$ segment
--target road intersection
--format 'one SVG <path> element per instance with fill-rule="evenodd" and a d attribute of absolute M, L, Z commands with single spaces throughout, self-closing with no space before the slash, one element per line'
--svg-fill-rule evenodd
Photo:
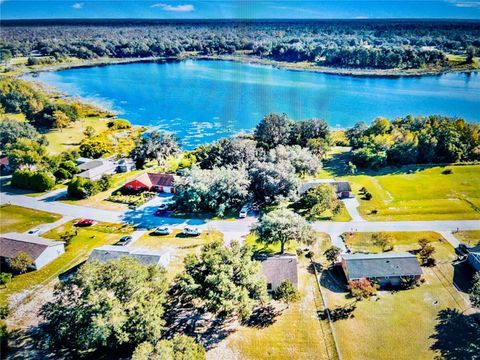
<path fill-rule="evenodd" d="M 134 225 L 141 229 L 149 229 L 162 225 L 167 225 L 173 228 L 179 228 L 192 224 L 202 230 L 217 230 L 222 232 L 227 242 L 236 239 L 241 241 L 249 232 L 256 218 L 252 217 L 234 220 L 217 220 L 183 219 L 168 217 L 158 217 L 153 215 L 158 205 L 155 201 L 135 209 L 119 212 L 69 204 L 57 201 L 59 192 L 39 197 L 32 197 L 23 195 L 1 192 L 0 199 L 1 204 L 11 204 L 42 211 L 57 213 L 69 218 L 89 218 L 99 221 L 118 223 L 126 223 Z M 333 244 L 341 248 L 346 249 L 340 234 L 351 232 L 402 232 L 427 231 L 440 232 L 454 247 L 458 246 L 458 240 L 452 235 L 452 231 L 475 230 L 480 230 L 480 220 L 445 220 L 423 221 L 366 221 L 362 219 L 356 210 L 356 205 L 353 201 L 346 206 L 353 220 L 349 222 L 342 222 L 322 221 L 312 222 L 312 227 L 317 231 L 329 234 Z"/>

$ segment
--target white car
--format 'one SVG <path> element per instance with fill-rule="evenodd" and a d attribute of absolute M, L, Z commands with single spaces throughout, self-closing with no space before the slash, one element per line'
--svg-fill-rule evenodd
<path fill-rule="evenodd" d="M 246 218 L 248 214 L 249 210 L 250 209 L 246 206 L 243 206 L 239 213 L 239 218 Z"/>
<path fill-rule="evenodd" d="M 154 235 L 168 235 L 172 232 L 170 228 L 166 226 L 162 226 L 164 227 L 158 227 L 151 233 Z"/>
<path fill-rule="evenodd" d="M 198 236 L 202 233 L 201 232 L 198 228 L 194 227 L 185 227 L 182 232 L 184 235 L 191 236 Z"/>

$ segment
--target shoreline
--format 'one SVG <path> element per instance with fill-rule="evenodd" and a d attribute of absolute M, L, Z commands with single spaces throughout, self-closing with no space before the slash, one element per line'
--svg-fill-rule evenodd
<path fill-rule="evenodd" d="M 28 74 L 32 74 L 40 72 L 58 71 L 76 68 L 83 68 L 101 66 L 148 62 L 161 62 L 191 60 L 229 61 L 250 64 L 270 66 L 280 69 L 294 71 L 302 71 L 341 76 L 386 78 L 412 77 L 425 76 L 438 76 L 450 73 L 474 73 L 480 71 L 480 67 L 451 67 L 434 69 L 430 68 L 424 69 L 364 69 L 344 68 L 320 66 L 310 63 L 292 63 L 267 59 L 246 55 L 207 55 L 185 54 L 180 56 L 170 57 L 117 58 L 102 58 L 87 60 L 81 60 L 81 59 L 53 64 L 32 66 L 31 67 L 23 66 L 16 69 L 18 73 L 11 75 L 17 77 Z"/>

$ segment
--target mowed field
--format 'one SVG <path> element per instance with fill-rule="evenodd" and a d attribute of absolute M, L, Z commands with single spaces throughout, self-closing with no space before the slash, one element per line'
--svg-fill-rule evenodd
<path fill-rule="evenodd" d="M 2 205 L 0 208 L 0 233 L 17 232 L 24 232 L 41 224 L 54 222 L 63 217 L 57 214 L 35 210 L 13 205 Z"/>
<path fill-rule="evenodd" d="M 433 359 L 440 354 L 438 350 L 455 354 L 463 354 L 465 344 L 474 346 L 475 339 L 461 339 L 464 333 L 446 334 L 444 328 L 438 328 L 439 323 L 447 321 L 446 309 L 462 312 L 447 328 L 453 329 L 460 325 L 456 322 L 467 318 L 472 311 L 468 302 L 466 294 L 457 290 L 453 283 L 458 275 L 451 261 L 455 258 L 454 249 L 436 233 L 390 233 L 396 251 L 403 251 L 416 248 L 415 244 L 418 238 L 428 238 L 436 250 L 435 257 L 438 266 L 430 267 L 422 267 L 424 283 L 412 289 L 397 291 L 379 291 L 376 296 L 356 303 L 356 307 L 350 318 L 335 321 L 333 325 L 338 343 L 343 359 Z M 321 283 L 330 309 L 338 308 L 355 302 L 348 295 L 345 285 L 345 280 L 337 272 L 325 271 L 322 277 Z M 370 234 L 362 233 L 346 239 L 352 249 L 358 251 L 375 251 L 379 250 L 370 241 Z M 447 337 L 451 339 L 448 346 L 443 341 Z M 466 357 L 451 357 L 454 358 L 470 358 L 465 351 Z"/>
<path fill-rule="evenodd" d="M 351 182 L 353 190 L 360 202 L 359 210 L 364 218 L 371 221 L 420 220 L 443 220 L 480 219 L 480 165 L 437 167 L 416 171 L 412 173 L 387 174 L 378 176 L 366 175 L 348 176 L 343 178 Z M 364 186 L 373 196 L 371 200 L 364 200 L 358 192 Z M 454 173 L 446 175 L 441 173 L 447 168 L 452 169 Z"/>

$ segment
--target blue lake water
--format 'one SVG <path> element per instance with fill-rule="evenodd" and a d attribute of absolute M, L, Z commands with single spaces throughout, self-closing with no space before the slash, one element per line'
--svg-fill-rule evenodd
<path fill-rule="evenodd" d="M 360 121 L 369 122 L 379 115 L 392 118 L 409 114 L 417 115 L 438 114 L 462 117 L 470 121 L 480 121 L 480 75 L 455 73 L 436 76 L 384 78 L 340 76 L 317 73 L 284 70 L 269 66 L 255 65 L 224 61 L 188 60 L 179 62 L 159 63 L 138 63 L 71 69 L 54 72 L 44 72 L 35 77 L 26 75 L 26 79 L 42 81 L 72 95 L 90 99 L 117 111 L 134 124 L 158 126 L 162 129 L 176 132 L 189 148 L 243 131 L 251 131 L 265 114 L 271 112 L 287 113 L 292 119 L 323 118 L 333 127 L 349 127 Z"/>

